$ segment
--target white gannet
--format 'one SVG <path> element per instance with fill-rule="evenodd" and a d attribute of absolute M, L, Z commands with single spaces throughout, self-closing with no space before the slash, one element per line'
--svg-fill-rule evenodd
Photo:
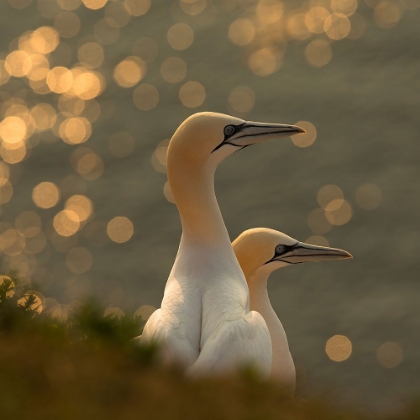
<path fill-rule="evenodd" d="M 223 114 L 206 112 L 194 114 L 182 123 L 171 139 L 167 155 L 167 174 L 172 193 L 181 218 L 182 234 L 177 256 L 166 284 L 161 307 L 152 314 L 145 326 L 140 342 L 154 341 L 160 343 L 166 361 L 182 364 L 190 375 L 228 373 L 240 365 L 250 362 L 255 363 L 257 369 L 267 376 L 271 367 L 271 344 L 268 329 L 261 315 L 255 311 L 249 312 L 249 292 L 245 278 L 233 251 L 214 191 L 214 176 L 216 168 L 223 159 L 236 151 L 256 143 L 304 132 L 301 128 L 291 125 L 248 122 Z"/>
<path fill-rule="evenodd" d="M 243 232 L 232 244 L 234 251 L 248 283 L 250 295 L 250 310 L 259 312 L 263 317 L 268 327 L 270 333 L 272 346 L 272 357 L 271 378 L 282 383 L 285 388 L 285 392 L 291 396 L 294 394 L 296 379 L 295 369 L 292 357 L 290 353 L 286 334 L 280 321 L 271 305 L 267 290 L 267 282 L 270 275 L 273 271 L 289 265 L 312 261 L 322 261 L 352 258 L 351 254 L 344 250 L 302 243 L 278 231 L 265 228 L 255 228 Z"/>

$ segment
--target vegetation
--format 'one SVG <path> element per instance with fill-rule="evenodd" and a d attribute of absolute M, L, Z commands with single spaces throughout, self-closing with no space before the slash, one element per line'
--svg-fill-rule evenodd
<path fill-rule="evenodd" d="M 292 400 L 283 397 L 281 388 L 275 384 L 260 381 L 250 370 L 244 370 L 234 377 L 226 379 L 186 380 L 178 369 L 158 366 L 155 347 L 141 347 L 129 340 L 140 333 L 145 321 L 127 315 L 120 318 L 102 315 L 103 311 L 98 304 L 91 300 L 84 303 L 66 320 L 60 320 L 38 310 L 36 294 L 19 285 L 18 279 L 3 278 L 0 291 L 0 418 L 58 419 L 158 419 L 163 418 L 186 419 L 370 419 L 372 415 L 348 412 L 333 407 L 334 403 L 318 400 L 305 400 L 299 397 Z M 409 411 L 403 418 L 409 420 L 420 419 L 420 407 Z"/>

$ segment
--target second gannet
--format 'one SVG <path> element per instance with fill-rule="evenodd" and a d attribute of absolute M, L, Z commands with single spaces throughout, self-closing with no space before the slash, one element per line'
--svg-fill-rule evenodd
<path fill-rule="evenodd" d="M 267 290 L 267 282 L 271 273 L 279 268 L 311 261 L 322 261 L 352 258 L 351 254 L 344 250 L 302 243 L 278 231 L 265 228 L 255 228 L 243 232 L 232 244 L 235 253 L 246 278 L 250 294 L 250 310 L 259 312 L 266 322 L 270 333 L 272 346 L 272 355 L 271 378 L 282 383 L 287 394 L 293 396 L 295 390 L 296 376 L 294 364 L 289 349 L 286 333 L 276 313 L 272 307 Z"/>
<path fill-rule="evenodd" d="M 271 367 L 271 344 L 269 332 L 262 316 L 257 312 L 249 310 L 249 296 L 246 280 L 233 251 L 226 227 L 221 214 L 214 191 L 214 176 L 216 168 L 223 159 L 235 152 L 253 144 L 305 132 L 301 128 L 291 125 L 249 122 L 223 114 L 206 112 L 192 115 L 179 126 L 170 142 L 167 155 L 167 174 L 172 193 L 181 218 L 182 235 L 177 255 L 166 285 L 161 307 L 152 314 L 145 326 L 140 342 L 156 341 L 160 343 L 166 360 L 190 367 L 188 373 L 193 376 L 204 374 L 227 374 L 242 364 L 254 363 L 256 368 L 267 377 Z"/>

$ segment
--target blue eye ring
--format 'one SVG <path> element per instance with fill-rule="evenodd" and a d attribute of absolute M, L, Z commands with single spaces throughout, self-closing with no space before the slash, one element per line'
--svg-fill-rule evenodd
<path fill-rule="evenodd" d="M 276 246 L 275 251 L 276 254 L 279 255 L 285 252 L 286 248 L 284 245 L 279 244 L 279 245 Z"/>
<path fill-rule="evenodd" d="M 228 125 L 224 128 L 224 132 L 225 136 L 230 136 L 235 132 L 236 128 L 232 125 Z"/>

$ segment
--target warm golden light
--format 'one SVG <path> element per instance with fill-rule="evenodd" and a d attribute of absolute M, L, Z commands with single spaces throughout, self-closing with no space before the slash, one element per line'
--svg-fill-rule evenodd
<path fill-rule="evenodd" d="M 349 222 L 353 215 L 351 206 L 346 200 L 340 199 L 335 199 L 330 202 L 327 206 L 325 213 L 326 218 L 332 225 L 341 226 Z"/>
<path fill-rule="evenodd" d="M 55 206 L 58 202 L 60 198 L 60 192 L 58 188 L 54 183 L 48 182 L 42 182 L 36 186 L 33 190 L 32 194 L 32 198 L 34 202 L 38 207 L 46 209 Z"/>
<path fill-rule="evenodd" d="M 194 16 L 198 15 L 204 11 L 207 5 L 207 0 L 180 0 L 180 5 L 182 9 L 185 13 L 189 15 Z"/>
<path fill-rule="evenodd" d="M 307 62 L 311 65 L 315 67 L 320 67 L 324 66 L 331 60 L 332 56 L 332 49 L 330 43 L 326 40 L 318 39 L 309 43 L 305 49 L 305 57 Z"/>
<path fill-rule="evenodd" d="M 104 164 L 102 159 L 94 152 L 90 148 L 81 147 L 72 152 L 71 162 L 75 170 L 84 178 L 90 180 L 98 179 L 102 175 L 104 168 Z"/>
<path fill-rule="evenodd" d="M 242 18 L 236 20 L 229 26 L 229 30 L 228 34 L 230 39 L 233 43 L 237 45 L 242 46 L 246 45 L 252 42 L 255 36 L 256 32 L 255 26 L 251 20 Z"/>
<path fill-rule="evenodd" d="M 182 23 L 177 23 L 171 27 L 168 31 L 167 37 L 168 41 L 172 48 L 179 50 L 184 50 L 191 46 L 194 40 L 194 33 L 192 29 L 188 24 Z"/>
<path fill-rule="evenodd" d="M 122 87 L 127 88 L 131 87 L 135 85 L 143 78 L 146 67 L 146 63 L 138 57 L 129 57 L 117 65 L 114 70 L 114 79 L 118 85 Z"/>
<path fill-rule="evenodd" d="M 156 171 L 163 173 L 166 173 L 166 162 L 167 152 L 169 141 L 170 140 L 164 140 L 158 144 L 155 151 L 152 156 L 152 164 Z"/>
<path fill-rule="evenodd" d="M 308 147 L 312 145 L 316 139 L 317 134 L 316 127 L 311 123 L 307 121 L 299 121 L 295 124 L 302 128 L 306 131 L 306 133 L 292 136 L 291 137 L 292 140 L 295 145 L 302 148 Z"/>
<path fill-rule="evenodd" d="M 243 114 L 247 113 L 251 111 L 255 104 L 255 93 L 250 87 L 246 86 L 238 86 L 231 91 L 229 95 L 228 102 L 231 108 L 235 111 Z"/>
<path fill-rule="evenodd" d="M 44 103 L 39 103 L 33 107 L 31 111 L 31 115 L 34 121 L 37 130 L 42 131 L 52 128 L 55 123 L 57 119 L 56 112 L 54 108 L 50 104 Z"/>
<path fill-rule="evenodd" d="M 305 18 L 305 23 L 308 29 L 313 33 L 320 34 L 324 32 L 324 25 L 325 21 L 330 15 L 329 11 L 323 7 L 313 7 L 306 13 Z"/>
<path fill-rule="evenodd" d="M 55 216 L 53 220 L 53 224 L 54 228 L 59 235 L 64 236 L 70 236 L 75 234 L 78 230 L 80 226 L 79 216 L 74 211 L 70 210 L 62 210 Z"/>
<path fill-rule="evenodd" d="M 263 48 L 256 51 L 251 54 L 248 60 L 248 65 L 253 73 L 259 76 L 265 76 L 269 75 L 273 73 L 278 69 L 280 64 L 277 58 L 275 53 L 269 48 Z"/>
<path fill-rule="evenodd" d="M 306 13 L 297 13 L 292 15 L 291 15 L 287 21 L 286 29 L 290 38 L 300 40 L 304 40 L 310 37 L 312 33 L 308 29 L 305 22 L 306 17 Z"/>
<path fill-rule="evenodd" d="M 108 147 L 112 154 L 117 157 L 122 158 L 129 156 L 134 150 L 135 146 L 135 142 L 133 137 L 128 132 L 120 131 L 122 132 L 117 132 L 111 135 L 108 141 Z"/>
<path fill-rule="evenodd" d="M 160 72 L 164 80 L 169 83 L 178 83 L 184 80 L 187 74 L 187 66 L 184 60 L 178 57 L 170 57 L 164 60 L 160 68 Z"/>
<path fill-rule="evenodd" d="M 69 91 L 72 86 L 73 82 L 73 76 L 72 72 L 68 69 L 64 67 L 59 66 L 50 70 L 47 76 L 47 84 L 51 91 L 57 93 L 63 93 Z"/>
<path fill-rule="evenodd" d="M 401 18 L 401 10 L 397 4 L 389 1 L 382 1 L 375 7 L 374 12 L 373 19 L 376 25 L 380 28 L 385 29 L 389 29 L 396 25 L 396 24 Z"/>
<path fill-rule="evenodd" d="M 343 191 L 336 185 L 329 184 L 322 187 L 319 191 L 317 196 L 317 200 L 320 206 L 324 209 L 334 210 L 337 209 L 330 205 L 335 200 L 339 200 L 343 201 L 344 197 Z"/>
<path fill-rule="evenodd" d="M 403 356 L 403 351 L 400 345 L 394 342 L 389 342 L 389 341 L 380 345 L 377 350 L 376 353 L 377 360 L 380 365 L 386 368 L 391 369 L 396 367 L 400 365 L 403 360 L 404 354 Z"/>
<path fill-rule="evenodd" d="M 82 0 L 56 0 L 57 2 L 63 10 L 67 10 L 72 11 L 70 10 L 75 10 L 82 4 Z"/>
<path fill-rule="evenodd" d="M 66 264 L 69 270 L 75 274 L 79 274 L 86 273 L 92 267 L 93 259 L 92 255 L 89 250 L 83 247 L 76 247 L 69 251 L 66 257 Z"/>
<path fill-rule="evenodd" d="M 147 13 L 149 10 L 151 6 L 151 0 L 124 0 L 124 4 L 129 13 L 133 16 L 141 16 Z"/>
<path fill-rule="evenodd" d="M 183 105 L 188 108 L 195 108 L 201 106 L 205 100 L 206 96 L 205 89 L 203 85 L 198 82 L 194 81 L 189 81 L 183 85 L 180 89 L 179 93 L 179 97 Z"/>
<path fill-rule="evenodd" d="M 58 34 L 56 30 L 50 27 L 44 27 L 39 28 L 33 32 L 30 38 L 30 43 L 35 52 L 42 54 L 46 54 L 50 53 L 56 49 L 59 43 L 59 39 Z"/>
<path fill-rule="evenodd" d="M 104 45 L 110 45 L 116 42 L 120 35 L 120 29 L 109 25 L 104 19 L 97 22 L 94 27 L 94 34 L 98 42 Z"/>
<path fill-rule="evenodd" d="M 382 197 L 381 191 L 376 185 L 372 184 L 364 184 L 357 189 L 355 197 L 356 202 L 361 209 L 368 210 L 372 210 L 378 207 L 381 201 Z"/>
<path fill-rule="evenodd" d="M 346 16 L 350 16 L 354 14 L 357 9 L 358 5 L 358 0 L 331 0 L 331 8 L 335 13 L 339 13 L 344 15 Z"/>
<path fill-rule="evenodd" d="M 90 9 L 96 10 L 101 8 L 104 7 L 108 0 L 82 0 L 85 6 Z"/>
<path fill-rule="evenodd" d="M 36 213 L 32 211 L 24 211 L 16 218 L 15 225 L 16 229 L 20 231 L 27 238 L 36 236 L 40 232 L 41 228 L 41 217 Z"/>
<path fill-rule="evenodd" d="M 30 56 L 27 52 L 20 50 L 16 50 L 18 51 L 14 51 L 7 56 L 5 61 L 7 65 L 7 69 L 9 73 L 13 76 L 18 77 L 22 77 L 27 75 L 31 71 L 32 67 L 32 61 Z"/>
<path fill-rule="evenodd" d="M 323 208 L 317 208 L 310 213 L 307 220 L 307 223 L 312 232 L 319 235 L 322 235 L 330 231 L 332 227 L 331 223 L 326 219 L 325 212 Z"/>
<path fill-rule="evenodd" d="M 139 317 L 141 317 L 143 321 L 147 321 L 148 319 L 153 313 L 156 309 L 154 306 L 148 305 L 143 305 L 136 310 L 134 314 L 134 318 L 141 316 Z"/>
<path fill-rule="evenodd" d="M 164 186 L 163 191 L 164 195 L 168 202 L 175 203 L 175 199 L 174 199 L 172 191 L 168 181 L 164 184 Z"/>
<path fill-rule="evenodd" d="M 6 281 L 9 285 L 9 289 L 6 293 L 6 297 L 9 298 L 13 297 L 15 293 L 15 284 L 10 277 L 9 277 L 5 275 L 0 275 L 0 285 L 3 285 Z"/>
<path fill-rule="evenodd" d="M 125 4 L 118 2 L 110 2 L 105 10 L 105 20 L 109 26 L 116 28 L 120 28 L 128 24 L 130 20 L 130 14 Z"/>
<path fill-rule="evenodd" d="M 329 38 L 335 40 L 339 40 L 343 39 L 348 36 L 349 32 L 350 32 L 351 26 L 349 19 L 345 15 L 338 13 L 334 13 L 328 17 L 325 21 L 324 25 L 324 29 Z"/>
<path fill-rule="evenodd" d="M 317 235 L 315 235 L 310 237 L 309 237 L 305 242 L 310 244 L 322 246 L 330 246 L 329 242 L 325 237 Z"/>
<path fill-rule="evenodd" d="M 59 131 L 60 136 L 63 140 L 65 142 L 69 144 L 79 144 L 84 142 L 88 140 L 92 133 L 91 123 L 85 118 L 79 117 L 75 117 L 73 118 L 69 118 L 63 121 L 60 126 Z"/>
<path fill-rule="evenodd" d="M 133 225 L 131 221 L 126 217 L 119 216 L 114 218 L 108 223 L 107 228 L 107 233 L 111 240 L 117 243 L 122 243 L 126 242 L 130 240 L 134 232 Z"/>
<path fill-rule="evenodd" d="M 133 93 L 133 101 L 136 107 L 141 110 L 146 111 L 150 110 L 156 107 L 159 101 L 159 93 L 156 88 L 152 85 L 148 84 L 142 84 L 135 89 Z"/>
<path fill-rule="evenodd" d="M 328 357 L 332 360 L 336 362 L 341 362 L 347 360 L 351 356 L 352 350 L 352 344 L 350 340 L 346 336 L 340 335 L 335 335 L 328 340 L 326 344 L 325 350 Z"/>
<path fill-rule="evenodd" d="M 15 116 L 11 116 L 5 118 L 0 124 L 0 137 L 4 142 L 12 144 L 22 142 L 26 137 L 27 131 L 27 127 L 24 120 L 22 118 Z"/>
<path fill-rule="evenodd" d="M 72 89 L 75 95 L 84 100 L 89 100 L 94 98 L 98 96 L 102 91 L 104 87 L 102 79 L 99 73 L 86 71 L 82 71 L 82 72 L 74 77 L 74 80 Z M 74 72 L 77 74 L 77 71 Z"/>
<path fill-rule="evenodd" d="M 81 28 L 81 22 L 79 17 L 75 13 L 71 12 L 65 11 L 56 16 L 54 22 L 54 27 L 60 36 L 64 38 L 71 38 L 78 34 Z"/>
<path fill-rule="evenodd" d="M 104 57 L 104 51 L 102 47 L 98 43 L 92 42 L 88 42 L 80 46 L 78 50 L 78 58 L 80 63 L 87 68 L 93 69 L 99 67 L 103 63 Z"/>
<path fill-rule="evenodd" d="M 29 309 L 37 312 L 40 313 L 43 311 L 44 307 L 44 298 L 41 293 L 33 291 L 26 293 L 25 294 L 25 295 L 16 302 L 20 306 L 26 306 L 26 305 L 28 301 L 33 299 L 33 303 L 29 306 Z"/>
<path fill-rule="evenodd" d="M 65 203 L 65 209 L 73 211 L 77 215 L 80 222 L 85 221 L 92 215 L 93 211 L 93 204 L 91 200 L 87 197 L 83 195 L 72 195 Z"/>
<path fill-rule="evenodd" d="M 0 249 L 3 254 L 10 256 L 15 256 L 20 254 L 24 251 L 26 242 L 25 238 L 23 234 L 17 230 L 13 229 L 8 229 L 0 235 Z"/>
<path fill-rule="evenodd" d="M 120 318 L 125 316 L 125 315 L 124 311 L 117 307 L 108 307 L 104 312 L 104 317 L 116 318 Z"/>
<path fill-rule="evenodd" d="M 257 5 L 256 11 L 256 15 L 260 23 L 264 25 L 277 23 L 282 18 L 284 9 L 283 3 L 277 0 L 260 0 Z"/>

